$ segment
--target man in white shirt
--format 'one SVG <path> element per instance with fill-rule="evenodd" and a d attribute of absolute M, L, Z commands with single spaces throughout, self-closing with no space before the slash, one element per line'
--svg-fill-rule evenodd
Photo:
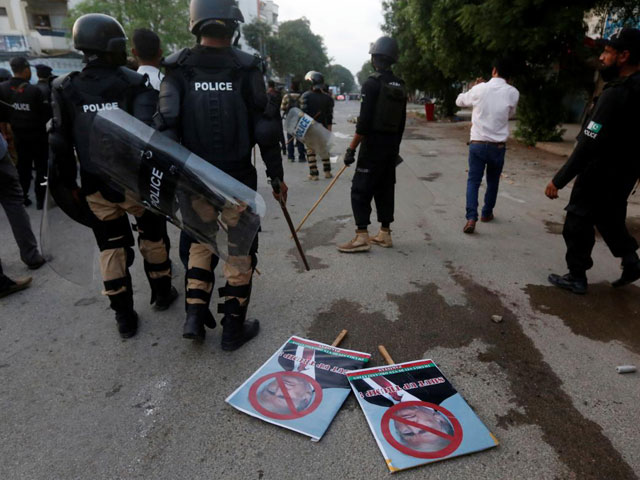
<path fill-rule="evenodd" d="M 499 181 L 503 168 L 507 141 L 509 134 L 508 120 L 514 115 L 519 98 L 519 91 L 506 82 L 511 74 L 511 66 L 505 59 L 494 62 L 491 81 L 487 82 L 479 81 L 469 91 L 458 96 L 455 103 L 460 107 L 473 107 L 471 134 L 469 148 L 469 170 L 466 201 L 466 224 L 463 231 L 469 234 L 474 233 L 478 217 L 478 192 L 486 167 L 486 178 L 487 186 L 481 218 L 481 222 L 490 222 L 494 219 L 493 211 L 497 198 Z"/>
<path fill-rule="evenodd" d="M 133 45 L 132 52 L 138 61 L 139 65 L 137 72 L 142 75 L 147 75 L 151 85 L 154 89 L 159 91 L 162 80 L 164 76 L 160 70 L 162 55 L 162 51 L 158 35 L 147 29 L 135 29 L 132 40 Z"/>

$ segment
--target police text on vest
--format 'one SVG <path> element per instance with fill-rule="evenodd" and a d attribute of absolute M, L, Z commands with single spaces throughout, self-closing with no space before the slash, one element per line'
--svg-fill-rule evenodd
<path fill-rule="evenodd" d="M 83 105 L 83 112 L 85 113 L 90 112 L 94 113 L 107 110 L 107 111 L 116 110 L 120 109 L 117 102 L 109 103 L 93 104 Z"/>
<path fill-rule="evenodd" d="M 233 91 L 233 82 L 195 82 L 195 91 Z"/>

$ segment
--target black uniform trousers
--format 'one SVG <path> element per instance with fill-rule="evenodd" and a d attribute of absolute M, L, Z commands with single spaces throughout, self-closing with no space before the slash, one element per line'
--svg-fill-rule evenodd
<path fill-rule="evenodd" d="M 378 221 L 383 224 L 391 224 L 394 220 L 394 205 L 396 174 L 396 167 L 397 153 L 379 153 L 375 155 L 370 155 L 365 151 L 361 150 L 356 167 L 356 172 L 353 178 L 351 192 L 351 201 L 356 225 L 360 229 L 364 229 L 371 223 L 370 218 L 372 210 L 371 201 L 375 201 Z"/>
<path fill-rule="evenodd" d="M 598 230 L 614 257 L 623 259 L 627 256 L 633 256 L 639 246 L 635 238 L 629 232 L 626 225 L 627 204 L 625 203 L 605 208 L 597 212 L 581 215 L 568 211 L 563 230 L 563 236 L 567 247 L 566 260 L 569 270 L 574 276 L 582 277 L 593 265 L 591 255 L 595 242 L 595 227 Z"/>
<path fill-rule="evenodd" d="M 33 130 L 13 129 L 18 160 L 17 167 L 21 185 L 25 198 L 28 197 L 32 176 L 32 171 L 35 167 L 36 172 L 35 185 L 34 189 L 38 204 L 42 205 L 46 189 L 43 185 L 47 172 L 48 150 L 48 137 L 46 131 Z"/>

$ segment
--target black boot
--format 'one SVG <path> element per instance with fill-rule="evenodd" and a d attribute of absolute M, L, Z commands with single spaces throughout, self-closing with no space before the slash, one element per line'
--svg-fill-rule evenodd
<path fill-rule="evenodd" d="M 248 307 L 248 299 L 244 306 L 241 306 L 237 298 L 233 298 L 220 305 L 220 312 L 225 314 L 222 321 L 223 331 L 221 345 L 222 349 L 226 351 L 232 351 L 236 350 L 253 338 L 259 333 L 259 320 L 246 320 L 246 316 Z"/>
<path fill-rule="evenodd" d="M 640 279 L 640 261 L 637 261 L 633 263 L 625 263 L 623 267 L 623 271 L 621 277 L 617 280 L 612 283 L 612 286 L 615 288 L 621 287 L 632 283 Z"/>
<path fill-rule="evenodd" d="M 151 303 L 154 304 L 154 309 L 157 311 L 166 311 L 176 299 L 178 295 L 176 288 L 171 285 L 171 277 L 167 276 L 155 279 L 149 278 L 149 282 L 152 290 L 152 296 Z"/>
<path fill-rule="evenodd" d="M 553 285 L 570 291 L 573 293 L 581 295 L 587 293 L 587 280 L 586 276 L 570 274 L 572 273 L 569 273 L 563 276 L 555 274 L 549 275 L 548 280 Z"/>
<path fill-rule="evenodd" d="M 202 304 L 187 304 L 186 309 L 187 314 L 183 330 L 183 338 L 188 339 L 202 341 L 205 339 L 206 333 L 205 326 L 211 329 L 215 328 L 216 324 L 215 320 L 209 309 L 208 305 Z"/>
<path fill-rule="evenodd" d="M 115 312 L 119 333 L 122 339 L 130 338 L 136 335 L 138 326 L 138 316 L 133 307 L 133 297 L 130 287 L 127 291 L 114 295 L 109 296 L 111 307 Z"/>

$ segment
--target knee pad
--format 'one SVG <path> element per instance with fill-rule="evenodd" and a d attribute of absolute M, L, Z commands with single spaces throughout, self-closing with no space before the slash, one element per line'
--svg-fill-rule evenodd
<path fill-rule="evenodd" d="M 104 251 L 109 249 L 128 248 L 128 251 L 135 244 L 133 236 L 127 216 L 124 215 L 114 220 L 97 222 L 93 229 L 100 251 Z"/>
<path fill-rule="evenodd" d="M 167 238 L 166 228 L 166 220 L 163 218 L 147 210 L 142 216 L 137 218 L 137 220 L 139 231 L 139 238 L 145 240 L 156 242 Z"/>

